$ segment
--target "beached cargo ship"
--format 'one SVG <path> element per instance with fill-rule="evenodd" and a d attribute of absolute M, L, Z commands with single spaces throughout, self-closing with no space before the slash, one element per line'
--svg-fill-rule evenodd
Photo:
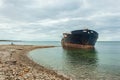
<path fill-rule="evenodd" d="M 63 37 L 61 41 L 63 47 L 70 48 L 94 48 L 94 46 L 98 38 L 98 33 L 96 31 L 87 29 L 83 29 L 81 30 L 75 30 L 70 32 L 72 33 L 63 33 Z"/>

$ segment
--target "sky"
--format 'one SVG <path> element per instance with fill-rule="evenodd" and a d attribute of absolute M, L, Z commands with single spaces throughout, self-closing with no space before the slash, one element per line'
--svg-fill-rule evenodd
<path fill-rule="evenodd" d="M 90 29 L 97 31 L 99 34 L 98 42 L 99 41 L 120 41 L 120 0 L 0 0 L 0 40 L 17 40 L 36 41 L 60 41 L 62 37 L 62 33 L 67 32 L 71 32 L 69 31 L 87 28 Z"/>

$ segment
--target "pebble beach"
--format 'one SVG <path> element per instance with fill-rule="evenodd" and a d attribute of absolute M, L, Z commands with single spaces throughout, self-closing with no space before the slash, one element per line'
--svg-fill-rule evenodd
<path fill-rule="evenodd" d="M 27 53 L 31 51 L 32 50 L 40 48 L 44 48 L 55 47 L 53 46 L 41 46 L 25 45 L 0 45 L 0 80 L 72 80 L 71 78 L 65 75 L 57 73 L 56 71 L 47 69 L 41 65 L 39 65 L 27 57 Z"/>

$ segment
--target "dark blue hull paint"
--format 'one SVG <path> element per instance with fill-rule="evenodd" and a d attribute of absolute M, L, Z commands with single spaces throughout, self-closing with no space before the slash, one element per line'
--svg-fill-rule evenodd
<path fill-rule="evenodd" d="M 94 46 L 96 42 L 98 37 L 98 33 L 95 31 L 86 29 L 84 30 L 76 30 L 71 32 L 71 34 L 65 33 L 63 34 L 64 36 L 62 40 L 62 44 L 64 45 L 64 43 L 78 44 L 81 45 L 87 45 Z M 68 47 L 69 47 L 69 46 L 68 45 Z"/>

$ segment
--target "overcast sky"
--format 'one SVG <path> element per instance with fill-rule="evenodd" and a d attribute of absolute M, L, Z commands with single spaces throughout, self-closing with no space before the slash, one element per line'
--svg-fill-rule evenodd
<path fill-rule="evenodd" d="M 72 30 L 87 28 L 97 31 L 99 34 L 99 41 L 120 41 L 120 0 L 0 0 L 0 39 L 18 40 L 43 41 L 60 41 L 62 37 L 62 33 L 64 32 L 68 32 Z"/>

